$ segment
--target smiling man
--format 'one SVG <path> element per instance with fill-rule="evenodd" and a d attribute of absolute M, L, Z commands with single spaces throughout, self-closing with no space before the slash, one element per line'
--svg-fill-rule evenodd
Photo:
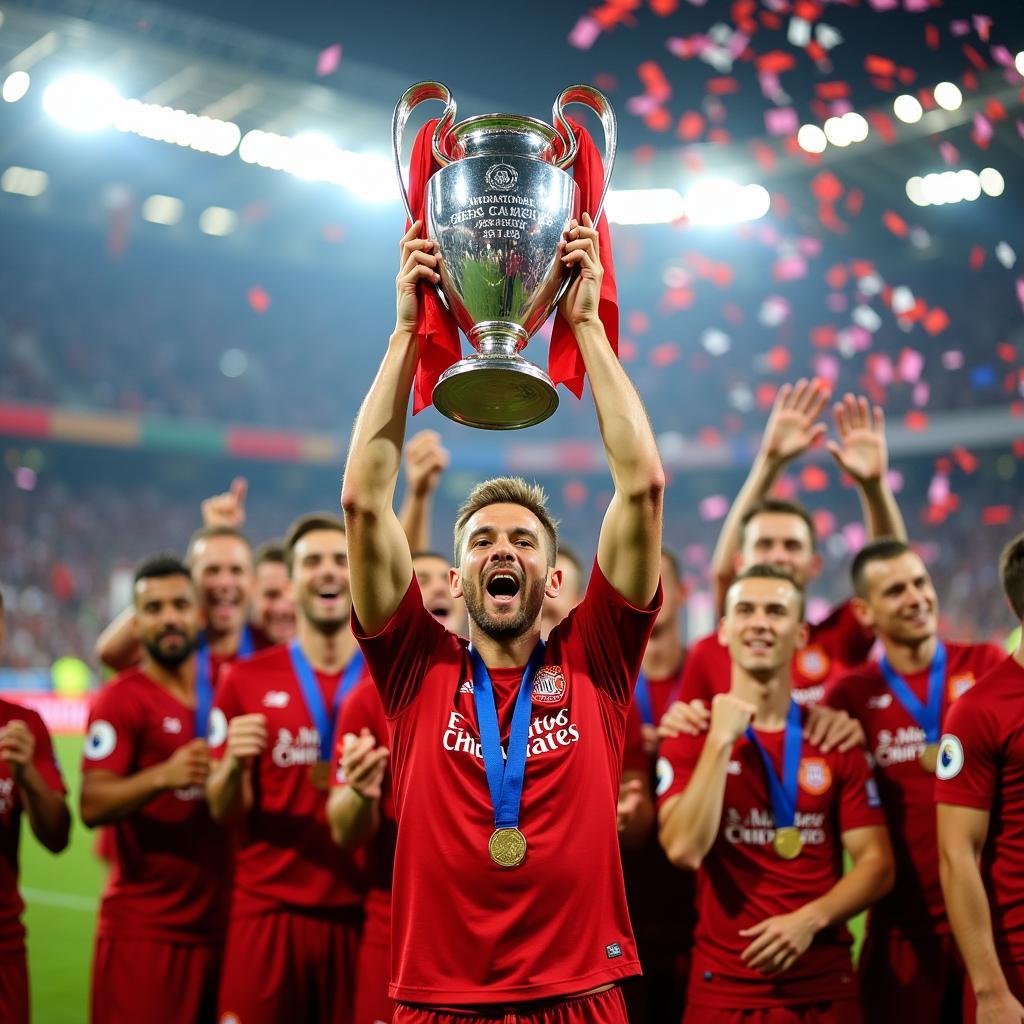
<path fill-rule="evenodd" d="M 391 994 L 397 1001 L 394 1024 L 506 1019 L 528 1022 L 626 1024 L 625 1007 L 616 983 L 640 970 L 627 914 L 618 848 L 617 813 L 622 744 L 633 684 L 660 601 L 659 574 L 664 477 L 651 429 L 638 395 L 612 351 L 597 314 L 602 271 L 596 231 L 586 217 L 567 234 L 562 259 L 581 270 L 562 302 L 588 373 L 615 490 L 605 517 L 587 595 L 542 645 L 541 608 L 560 588 L 556 531 L 541 489 L 511 477 L 484 482 L 469 495 L 456 518 L 452 594 L 466 598 L 470 643 L 445 630 L 424 607 L 406 539 L 392 506 L 417 355 L 418 288 L 437 281 L 437 250 L 415 224 L 401 241 L 396 328 L 353 430 L 342 496 L 349 536 L 354 625 L 389 720 L 398 828 L 393 897 Z"/>

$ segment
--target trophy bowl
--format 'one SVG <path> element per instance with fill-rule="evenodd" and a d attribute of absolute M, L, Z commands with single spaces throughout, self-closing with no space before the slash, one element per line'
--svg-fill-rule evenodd
<path fill-rule="evenodd" d="M 593 222 L 599 218 L 615 158 L 616 120 L 608 100 L 597 90 L 581 84 L 564 90 L 554 103 L 554 127 L 534 118 L 509 114 L 486 114 L 455 124 L 456 104 L 447 87 L 437 82 L 421 82 L 407 90 L 396 107 L 393 125 L 394 156 L 409 219 L 414 220 L 399 163 L 402 135 L 411 111 L 426 99 L 440 100 L 447 105 L 431 139 L 433 155 L 440 168 L 428 179 L 425 199 L 427 236 L 439 243 L 438 295 L 476 351 L 445 370 L 433 390 L 433 404 L 441 413 L 458 422 L 486 429 L 520 429 L 546 420 L 557 408 L 559 396 L 546 372 L 519 354 L 552 312 L 572 279 L 559 258 L 559 246 L 572 220 L 581 217 L 580 189 L 565 169 L 574 161 L 578 144 L 562 109 L 570 103 L 584 103 L 600 115 L 605 134 L 605 185 Z"/>

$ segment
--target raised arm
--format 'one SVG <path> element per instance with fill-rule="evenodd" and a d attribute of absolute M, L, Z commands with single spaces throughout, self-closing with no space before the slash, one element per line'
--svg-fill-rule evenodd
<path fill-rule="evenodd" d="M 603 521 L 596 558 L 603 574 L 622 597 L 637 607 L 647 607 L 655 596 L 660 574 L 662 534 L 662 513 L 665 479 L 653 432 L 638 393 L 609 344 L 598 313 L 602 271 L 599 255 L 598 233 L 586 213 L 581 224 L 572 228 L 562 254 L 566 266 L 579 268 L 579 274 L 562 301 L 561 311 L 571 325 L 590 381 L 602 437 L 615 490 Z"/>
<path fill-rule="evenodd" d="M 406 444 L 404 455 L 406 492 L 398 515 L 413 554 L 431 549 L 431 514 L 434 494 L 449 460 L 448 453 L 441 444 L 440 436 L 434 430 L 423 430 L 414 435 Z"/>
<path fill-rule="evenodd" d="M 857 486 L 867 532 L 870 539 L 889 536 L 906 541 L 907 537 L 904 521 L 887 477 L 888 455 L 884 415 L 881 406 L 870 407 L 868 399 L 847 394 L 842 402 L 835 405 L 834 414 L 839 442 L 829 441 L 827 447 L 838 465 L 853 478 Z"/>
<path fill-rule="evenodd" d="M 418 237 L 420 225 L 417 221 L 401 239 L 401 268 L 397 277 L 397 321 L 383 360 L 358 415 L 351 439 L 342 488 L 342 500 L 348 537 L 348 554 L 353 607 L 365 632 L 379 632 L 396 611 L 412 579 L 412 561 L 408 540 L 392 505 L 400 468 L 408 405 L 417 361 L 418 286 L 438 281 L 436 243 Z"/>
<path fill-rule="evenodd" d="M 137 634 L 134 607 L 130 606 L 116 616 L 103 630 L 95 643 L 94 652 L 98 661 L 117 672 L 124 671 L 140 663 L 143 657 L 144 651 Z"/>
<path fill-rule="evenodd" d="M 0 728 L 0 758 L 7 763 L 14 782 L 18 788 L 21 800 L 33 832 L 42 845 L 54 853 L 59 853 L 67 846 L 70 828 L 70 816 L 63 794 L 50 786 L 37 766 L 41 758 L 49 758 L 52 772 L 56 772 L 52 750 L 45 741 L 38 745 L 34 734 L 25 721 L 15 719 Z"/>
<path fill-rule="evenodd" d="M 980 1020 L 1024 1020 L 1024 1009 L 1011 993 L 998 958 L 993 937 L 991 914 L 979 866 L 979 858 L 987 838 L 991 812 L 982 809 L 939 803 L 937 809 L 940 877 L 951 927 L 965 964 L 977 1000 Z"/>
<path fill-rule="evenodd" d="M 799 379 L 795 385 L 785 384 L 779 389 L 762 437 L 760 448 L 743 485 L 733 502 L 721 530 L 712 558 L 712 572 L 717 610 L 724 610 L 725 595 L 736 576 L 736 556 L 740 547 L 741 524 L 749 510 L 768 495 L 785 466 L 808 450 L 825 434 L 826 426 L 819 418 L 829 397 L 825 384 L 818 380 Z"/>

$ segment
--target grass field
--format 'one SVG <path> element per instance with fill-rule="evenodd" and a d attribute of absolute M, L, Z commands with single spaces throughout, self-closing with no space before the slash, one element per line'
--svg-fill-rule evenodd
<path fill-rule="evenodd" d="M 28 942 L 32 997 L 33 1019 L 41 1024 L 85 1024 L 88 1018 L 89 976 L 98 896 L 102 887 L 104 870 L 93 852 L 95 835 L 80 824 L 75 813 L 75 821 L 69 848 L 58 857 L 52 856 L 37 843 L 27 826 L 23 827 L 22 848 L 22 889 L 27 907 L 25 922 L 29 933 Z M 82 737 L 57 736 L 55 740 L 58 756 L 70 791 L 69 801 L 73 809 L 77 808 Z M 863 917 L 850 923 L 858 950 L 863 932 Z"/>

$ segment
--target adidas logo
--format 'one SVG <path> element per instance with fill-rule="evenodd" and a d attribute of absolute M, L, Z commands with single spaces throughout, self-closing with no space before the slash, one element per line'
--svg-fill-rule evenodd
<path fill-rule="evenodd" d="M 467 693 L 471 694 L 475 691 L 471 679 L 463 682 L 458 692 L 461 694 L 465 694 Z"/>

